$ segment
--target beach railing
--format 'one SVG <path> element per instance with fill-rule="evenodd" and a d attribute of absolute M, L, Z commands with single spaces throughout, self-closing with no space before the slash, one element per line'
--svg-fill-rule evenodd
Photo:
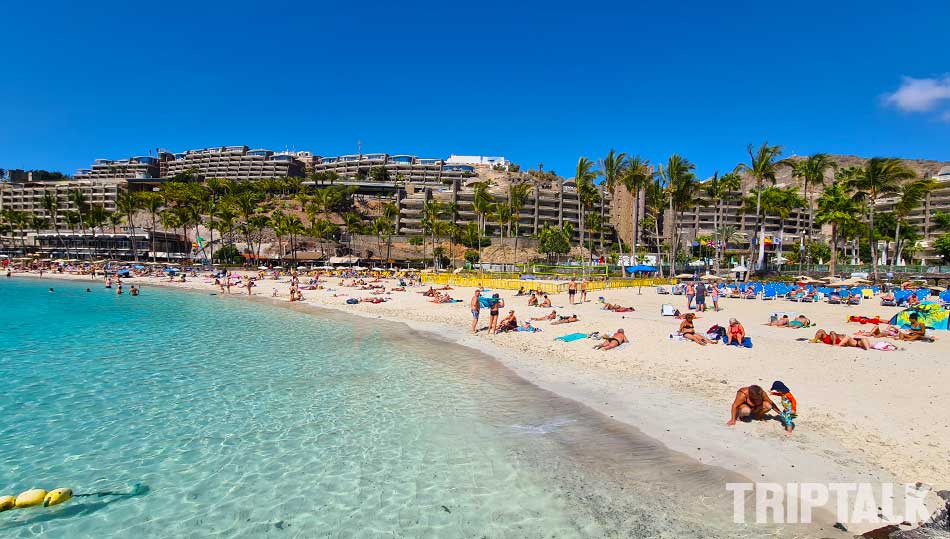
<path fill-rule="evenodd" d="M 548 294 L 554 294 L 566 292 L 568 288 L 568 282 L 559 282 L 506 278 L 502 278 L 486 275 L 428 274 L 422 274 L 421 279 L 424 284 L 433 284 L 466 287 L 472 287 L 481 286 L 488 289 L 517 290 L 522 287 Z M 588 291 L 611 289 L 642 287 L 651 287 L 667 281 L 649 278 L 647 279 L 613 279 L 588 281 L 587 286 Z"/>

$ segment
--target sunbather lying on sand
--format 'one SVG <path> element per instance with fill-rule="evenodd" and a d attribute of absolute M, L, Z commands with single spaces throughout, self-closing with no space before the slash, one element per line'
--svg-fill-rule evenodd
<path fill-rule="evenodd" d="M 556 310 L 552 310 L 550 314 L 540 317 L 534 317 L 530 319 L 533 321 L 538 321 L 555 320 L 557 317 Z"/>
<path fill-rule="evenodd" d="M 815 343 L 820 342 L 828 345 L 840 347 L 856 347 L 868 350 L 871 346 L 870 340 L 866 337 L 862 336 L 850 336 L 837 333 L 833 331 L 827 333 L 824 329 L 819 329 L 811 341 Z"/>
<path fill-rule="evenodd" d="M 556 325 L 561 324 L 576 322 L 579 320 L 575 313 L 569 316 L 559 316 L 558 319 L 552 322 L 552 325 Z"/>
<path fill-rule="evenodd" d="M 795 318 L 791 320 L 787 314 L 765 325 L 769 326 L 798 328 L 807 327 L 811 325 L 810 319 L 803 315 L 799 315 Z"/>
<path fill-rule="evenodd" d="M 621 328 L 616 331 L 613 335 L 608 337 L 606 336 L 603 337 L 604 341 L 594 346 L 594 349 L 609 350 L 617 347 L 624 343 L 630 342 L 625 335 L 624 330 Z"/>
<path fill-rule="evenodd" d="M 860 330 L 853 333 L 858 336 L 893 338 L 899 338 L 900 334 L 900 329 L 896 326 L 888 324 L 876 325 L 870 330 Z"/>
<path fill-rule="evenodd" d="M 624 307 L 618 304 L 605 303 L 603 309 L 615 312 L 632 312 L 636 309 L 632 307 Z"/>

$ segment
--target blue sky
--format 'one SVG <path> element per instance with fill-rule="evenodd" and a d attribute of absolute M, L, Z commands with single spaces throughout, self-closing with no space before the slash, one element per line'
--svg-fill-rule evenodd
<path fill-rule="evenodd" d="M 161 147 L 174 150 L 231 144 L 309 150 L 321 156 L 355 152 L 360 139 L 365 151 L 444 157 L 450 153 L 502 155 L 531 168 L 540 163 L 569 177 L 579 156 L 602 157 L 612 147 L 660 162 L 675 151 L 695 162 L 701 175 L 731 168 L 744 157 L 746 144 L 767 141 L 785 146 L 787 155 L 818 152 L 950 159 L 950 1 L 699 2 L 483 2 L 454 6 L 450 3 L 236 2 L 0 2 L 0 167 L 74 171 L 99 157 L 119 159 Z"/>

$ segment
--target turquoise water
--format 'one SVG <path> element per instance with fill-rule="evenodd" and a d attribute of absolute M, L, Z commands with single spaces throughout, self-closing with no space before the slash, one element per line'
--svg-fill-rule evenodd
<path fill-rule="evenodd" d="M 0 303 L 5 311 L 0 333 L 0 494 L 13 494 L 29 488 L 72 487 L 76 492 L 129 491 L 137 482 L 148 487 L 144 495 L 78 498 L 58 507 L 14 510 L 0 514 L 0 537 L 474 537 L 733 536 L 729 499 L 717 500 L 726 474 L 671 455 L 637 433 L 573 403 L 531 386 L 479 353 L 409 331 L 404 326 L 323 313 L 305 313 L 261 302 L 146 287 L 140 297 L 116 296 L 96 282 L 42 282 L 16 278 L 0 281 Z"/>

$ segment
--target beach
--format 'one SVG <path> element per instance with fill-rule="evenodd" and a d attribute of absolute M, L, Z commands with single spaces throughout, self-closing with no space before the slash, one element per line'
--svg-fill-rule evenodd
<path fill-rule="evenodd" d="M 340 278 L 324 278 L 324 290 L 305 290 L 298 306 L 335 309 L 355 315 L 401 322 L 421 332 L 419 338 L 445 339 L 490 354 L 528 381 L 630 425 L 674 451 L 760 482 L 876 482 L 923 483 L 944 490 L 950 483 L 950 420 L 946 415 L 947 398 L 942 382 L 950 378 L 946 359 L 950 341 L 897 343 L 901 350 L 889 352 L 834 347 L 807 342 L 817 328 L 849 333 L 870 327 L 846 322 L 848 315 L 882 316 L 885 320 L 900 309 L 879 306 L 876 298 L 855 306 L 735 299 L 720 299 L 721 312 L 701 312 L 695 326 L 701 331 L 715 324 L 725 326 L 732 316 L 742 322 L 754 342 L 751 349 L 672 340 L 680 321 L 660 315 L 660 304 L 670 303 L 685 313 L 686 296 L 658 295 L 652 288 L 593 291 L 585 304 L 569 306 L 567 293 L 551 297 L 558 315 L 577 314 L 579 322 L 560 325 L 534 321 L 541 333 L 470 334 L 472 288 L 456 288 L 447 292 L 462 302 L 440 304 L 421 294 L 428 286 L 374 296 L 367 291 L 340 285 Z M 799 416 L 794 436 L 787 436 L 776 421 L 725 424 L 737 389 L 754 383 L 768 388 L 774 380 L 783 380 L 798 398 Z M 614 351 L 593 350 L 594 340 L 554 341 L 555 337 L 571 333 L 612 332 L 622 327 L 632 343 Z M 144 284 L 143 295 L 152 284 L 221 294 L 210 279 L 198 277 L 183 283 L 153 278 L 129 278 L 123 282 Z M 289 299 L 290 277 L 258 281 L 254 297 L 279 302 Z M 806 314 L 816 325 L 805 329 L 766 327 L 771 311 L 792 311 Z M 547 314 L 551 309 L 527 308 L 527 298 L 506 290 L 496 290 L 506 302 L 502 315 L 513 308 L 520 320 Z M 618 313 L 602 310 L 597 298 L 635 308 L 636 312 Z M 346 304 L 351 297 L 387 297 L 387 302 Z M 101 288 L 101 279 L 92 282 L 89 276 L 45 275 L 83 280 Z M 248 296 L 245 289 L 231 287 L 232 297 Z M 487 326 L 488 311 L 483 309 L 480 327 Z M 387 292 L 397 283 L 384 280 Z"/>

